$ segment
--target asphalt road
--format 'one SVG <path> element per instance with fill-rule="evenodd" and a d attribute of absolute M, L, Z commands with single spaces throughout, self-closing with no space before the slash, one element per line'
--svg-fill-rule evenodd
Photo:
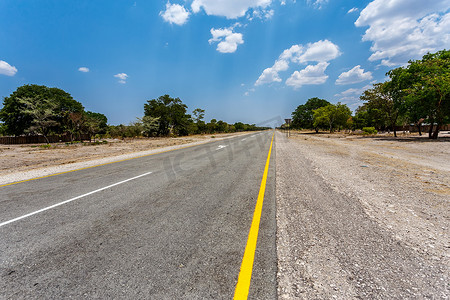
<path fill-rule="evenodd" d="M 41 299 L 88 298 L 169 299 L 232 299 L 236 285 L 272 136 L 271 130 L 150 156 L 7 186 L 0 187 L 0 235 L 0 299 L 37 298 Z M 272 151 L 249 297 L 251 299 L 276 299 L 276 260 L 275 181 L 275 151 Z M 8 221 L 68 200 L 72 201 L 4 225 Z"/>

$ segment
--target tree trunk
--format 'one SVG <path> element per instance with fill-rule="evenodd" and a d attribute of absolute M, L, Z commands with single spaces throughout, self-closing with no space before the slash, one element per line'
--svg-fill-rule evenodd
<path fill-rule="evenodd" d="M 428 132 L 428 138 L 431 139 L 432 139 L 433 128 L 434 126 L 434 120 L 432 117 L 429 121 L 430 125 Z"/>
<path fill-rule="evenodd" d="M 438 137 L 439 130 L 441 126 L 441 125 L 442 124 L 438 123 L 432 136 L 432 139 L 437 139 Z"/>
<path fill-rule="evenodd" d="M 422 136 L 421 128 L 421 124 L 419 124 L 421 123 L 417 124 L 419 135 L 420 136 Z"/>
<path fill-rule="evenodd" d="M 429 133 L 428 131 L 429 137 L 429 139 L 432 139 L 433 129 L 433 125 L 434 121 L 433 120 L 430 124 Z"/>
<path fill-rule="evenodd" d="M 397 121 L 398 117 L 398 112 L 396 112 L 391 120 L 392 120 L 391 125 L 394 132 L 394 137 L 397 137 L 396 126 Z"/>

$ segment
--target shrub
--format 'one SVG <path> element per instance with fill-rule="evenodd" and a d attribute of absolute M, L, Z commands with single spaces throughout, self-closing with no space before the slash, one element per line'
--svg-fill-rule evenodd
<path fill-rule="evenodd" d="M 373 127 L 363 127 L 363 129 L 362 129 L 364 134 L 377 134 L 377 130 Z"/>

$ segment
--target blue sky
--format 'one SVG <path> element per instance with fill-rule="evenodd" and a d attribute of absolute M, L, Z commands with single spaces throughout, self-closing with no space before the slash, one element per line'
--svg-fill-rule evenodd
<path fill-rule="evenodd" d="M 122 0 L 118 1 L 86 0 L 1 0 L 0 5 L 0 97 L 6 97 L 22 84 L 38 84 L 65 89 L 88 110 L 104 113 L 111 124 L 128 123 L 143 115 L 143 106 L 146 101 L 165 94 L 181 98 L 191 111 L 196 108 L 206 109 L 206 119 L 216 118 L 232 123 L 239 121 L 258 124 L 270 118 L 287 118 L 296 107 L 312 97 L 320 97 L 335 103 L 340 101 L 355 109 L 360 103 L 358 98 L 363 89 L 369 87 L 371 83 L 385 81 L 385 74 L 389 69 L 403 65 L 410 59 L 417 59 L 427 52 L 450 48 L 450 5 L 448 0 L 376 0 L 372 1 L 302 0 L 179 0 L 164 1 Z"/>

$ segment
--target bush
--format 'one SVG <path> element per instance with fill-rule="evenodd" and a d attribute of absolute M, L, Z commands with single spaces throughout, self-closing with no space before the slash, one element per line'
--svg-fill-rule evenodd
<path fill-rule="evenodd" d="M 377 129 L 376 131 L 375 127 L 363 127 L 363 129 L 362 129 L 364 134 L 377 134 Z"/>

